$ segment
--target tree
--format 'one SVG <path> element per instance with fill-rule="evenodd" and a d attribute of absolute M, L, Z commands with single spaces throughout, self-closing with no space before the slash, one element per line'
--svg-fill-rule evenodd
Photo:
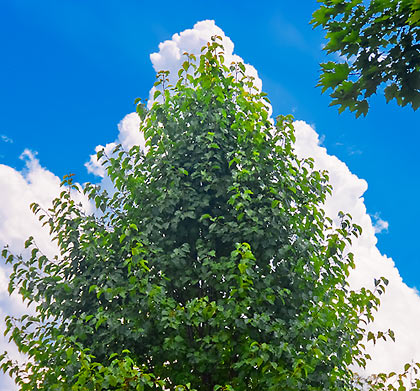
<path fill-rule="evenodd" d="M 95 185 L 87 184 L 80 190 L 68 176 L 63 182 L 64 190 L 47 212 L 35 203 L 32 208 L 48 226 L 60 249 L 60 254 L 54 260 L 42 255 L 31 237 L 24 245 L 32 250 L 30 259 L 16 257 L 5 248 L 3 255 L 13 266 L 9 290 L 18 290 L 24 299 L 36 306 L 36 314 L 7 320 L 7 332 L 11 339 L 30 359 L 22 367 L 2 355 L 1 368 L 14 376 L 21 390 L 281 390 L 351 390 L 356 388 L 350 364 L 363 365 L 368 358 L 360 342 L 379 302 L 377 295 L 385 289 L 386 279 L 377 280 L 374 293 L 366 288 L 357 293 L 349 289 L 346 278 L 354 264 L 352 255 L 346 247 L 361 230 L 346 214 L 340 214 L 338 228 L 323 214 L 322 205 L 330 189 L 327 173 L 314 170 L 312 159 L 299 160 L 293 152 L 294 132 L 291 117 L 278 117 L 275 126 L 269 117 L 267 96 L 255 88 L 242 63 L 225 66 L 220 37 L 214 37 L 203 50 L 197 64 L 195 57 L 187 54 L 175 87 L 167 84 L 167 72 L 158 73 L 156 101 L 150 111 L 139 101 L 138 109 L 148 150 L 144 153 L 137 145 L 127 152 L 117 146 L 112 157 L 99 153 L 116 190 L 112 196 Z M 73 191 L 83 191 L 96 205 L 98 213 L 87 216 L 71 197 Z"/>
<path fill-rule="evenodd" d="M 367 4 L 362 0 L 318 0 L 322 5 L 313 13 L 312 26 L 322 26 L 327 32 L 326 36 L 327 42 L 324 48 L 326 52 L 338 55 L 339 59 L 321 64 L 322 71 L 318 85 L 322 87 L 322 93 L 331 88 L 331 105 L 339 105 L 339 113 L 347 109 L 356 112 L 356 117 L 367 114 L 369 107 L 368 99 L 374 94 L 383 91 L 387 102 L 394 99 L 401 106 L 410 105 L 416 111 L 420 104 L 420 0 L 372 0 Z"/>

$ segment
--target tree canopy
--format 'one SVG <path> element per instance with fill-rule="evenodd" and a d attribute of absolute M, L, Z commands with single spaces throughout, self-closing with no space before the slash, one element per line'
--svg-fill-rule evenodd
<path fill-rule="evenodd" d="M 225 64 L 220 37 L 213 37 L 198 59 L 187 54 L 175 86 L 168 85 L 166 72 L 160 72 L 156 84 L 155 102 L 150 111 L 139 101 L 138 108 L 147 148 L 143 152 L 138 145 L 125 152 L 119 145 L 111 156 L 98 152 L 116 189 L 112 196 L 96 185 L 86 184 L 82 189 L 68 176 L 63 183 L 63 191 L 47 211 L 33 203 L 32 209 L 48 227 L 61 252 L 52 260 L 43 255 L 31 237 L 24 245 L 31 250 L 31 257 L 15 256 L 5 249 L 2 254 L 13 267 L 9 288 L 10 292 L 17 290 L 25 300 L 37 307 L 34 314 L 7 319 L 7 334 L 29 361 L 23 365 L 12 362 L 5 354 L 0 356 L 1 368 L 13 376 L 21 390 L 197 390 L 201 391 L 284 390 L 354 390 L 357 384 L 350 365 L 363 366 L 368 358 L 361 343 L 387 281 L 383 279 L 376 280 L 374 292 L 366 289 L 356 292 L 349 289 L 346 277 L 355 264 L 347 246 L 362 231 L 346 214 L 340 213 L 336 227 L 321 208 L 331 189 L 327 173 L 314 170 L 312 159 L 298 159 L 293 150 L 295 136 L 291 117 L 278 117 L 275 123 L 270 119 L 267 96 L 255 88 L 242 63 Z M 71 198 L 74 191 L 83 191 L 97 207 L 97 212 L 90 216 Z"/>
<path fill-rule="evenodd" d="M 328 53 L 336 54 L 336 60 L 321 64 L 321 74 L 318 85 L 324 91 L 331 89 L 331 105 L 339 105 L 339 113 L 348 108 L 358 116 L 367 114 L 369 107 L 369 98 L 376 93 L 384 94 L 387 102 L 394 100 L 401 106 L 409 105 L 416 111 L 420 104 L 420 0 L 372 0 L 368 2 L 361 0 L 318 0 L 322 5 L 315 11 L 311 22 L 314 27 L 321 26 L 326 30 L 327 43 L 323 49 Z"/>

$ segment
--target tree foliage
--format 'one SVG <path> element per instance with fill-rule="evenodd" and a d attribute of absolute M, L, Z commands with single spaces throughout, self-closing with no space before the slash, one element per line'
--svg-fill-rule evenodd
<path fill-rule="evenodd" d="M 314 170 L 312 159 L 299 160 L 293 152 L 294 132 L 291 117 L 278 117 L 275 126 L 269 117 L 267 97 L 255 88 L 242 63 L 226 66 L 218 36 L 204 47 L 198 63 L 193 55 L 187 55 L 175 86 L 168 86 L 166 72 L 159 72 L 154 106 L 148 111 L 140 101 L 138 108 L 147 147 L 146 153 L 135 145 L 129 152 L 117 147 L 111 157 L 98 152 L 116 189 L 112 196 L 92 183 L 79 189 L 68 176 L 63 183 L 63 191 L 46 212 L 34 203 L 31 208 L 48 227 L 61 252 L 52 260 L 42 254 L 31 237 L 25 244 L 31 251 L 30 258 L 16 257 L 5 248 L 3 255 L 13 266 L 9 291 L 17 290 L 27 302 L 36 306 L 35 314 L 7 320 L 7 335 L 28 358 L 26 366 L 14 363 L 5 355 L 0 357 L 2 370 L 13 375 L 21 390 L 198 390 L 202 391 L 283 390 L 353 390 L 357 386 L 350 365 L 364 366 L 368 357 L 360 343 L 387 282 L 384 278 L 376 281 L 374 290 L 350 291 L 346 278 L 354 263 L 347 246 L 361 230 L 346 214 L 340 214 L 338 228 L 325 216 L 322 205 L 330 189 L 327 173 Z M 88 215 L 71 199 L 74 191 L 83 191 L 97 207 L 97 214 Z"/>
<path fill-rule="evenodd" d="M 420 105 L 420 0 L 372 0 L 368 1 L 358 0 L 318 0 L 321 4 L 320 8 L 313 13 L 312 26 L 322 26 L 327 32 L 326 37 L 327 43 L 323 49 L 328 53 L 335 53 L 339 59 L 321 64 L 322 71 L 318 85 L 324 91 L 331 89 L 331 105 L 339 105 L 339 113 L 348 108 L 358 116 L 367 114 L 369 107 L 369 98 L 378 91 L 384 94 L 387 102 L 394 99 L 401 106 L 410 105 L 415 111 Z"/>

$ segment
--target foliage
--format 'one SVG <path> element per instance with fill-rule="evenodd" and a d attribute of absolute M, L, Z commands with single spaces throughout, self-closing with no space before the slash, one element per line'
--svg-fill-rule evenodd
<path fill-rule="evenodd" d="M 419 377 L 420 363 L 411 362 L 404 365 L 404 370 L 400 373 L 393 372 L 387 373 L 383 373 L 372 375 L 367 378 L 363 378 L 355 374 L 355 379 L 362 390 L 377 391 L 385 390 L 390 391 L 420 391 L 420 379 Z"/>
<path fill-rule="evenodd" d="M 34 203 L 31 208 L 48 226 L 60 249 L 60 255 L 50 260 L 41 253 L 31 237 L 25 244 L 32 252 L 28 259 L 13 256 L 6 248 L 2 253 L 13 266 L 9 291 L 18 290 L 26 301 L 36 306 L 35 314 L 7 320 L 7 332 L 11 339 L 29 358 L 27 366 L 20 366 L 3 355 L 0 360 L 3 370 L 14 376 L 21 390 L 241 390 L 351 390 L 356 388 L 350 365 L 364 365 L 368 357 L 360 343 L 387 283 L 386 279 L 377 280 L 374 293 L 366 288 L 357 293 L 349 289 L 346 278 L 354 263 L 347 246 L 361 230 L 346 214 L 340 214 L 338 228 L 323 214 L 322 205 L 330 190 L 327 173 L 314 170 L 312 159 L 299 160 L 293 152 L 294 132 L 291 117 L 278 117 L 275 126 L 269 117 L 267 97 L 255 88 L 242 63 L 225 66 L 218 36 L 204 47 L 198 63 L 193 55 L 187 55 L 175 86 L 167 86 L 167 72 L 160 72 L 153 107 L 148 112 L 140 101 L 138 108 L 147 147 L 145 154 L 137 145 L 127 152 L 117 147 L 112 156 L 99 154 L 115 187 L 113 195 L 89 183 L 82 190 L 67 176 L 62 194 L 46 212 Z M 88 216 L 70 195 L 81 190 L 96 204 L 98 213 Z"/>
<path fill-rule="evenodd" d="M 331 105 L 339 105 L 339 113 L 347 109 L 356 112 L 356 117 L 367 114 L 369 107 L 368 99 L 379 90 L 384 93 L 387 103 L 394 98 L 399 106 L 411 105 L 415 111 L 420 105 L 420 0 L 372 0 L 368 2 L 361 0 L 318 0 L 322 5 L 315 11 L 311 22 L 314 27 L 321 26 L 327 31 L 326 38 L 328 42 L 324 48 L 327 52 L 336 54 L 339 59 L 321 64 L 322 73 L 318 85 L 322 87 L 322 93 L 331 88 Z"/>

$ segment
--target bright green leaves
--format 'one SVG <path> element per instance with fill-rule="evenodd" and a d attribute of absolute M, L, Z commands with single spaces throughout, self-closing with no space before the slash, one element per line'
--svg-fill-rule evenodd
<path fill-rule="evenodd" d="M 131 357 L 131 352 L 125 348 L 120 355 L 115 353 L 109 356 L 109 365 L 103 365 L 103 363 L 97 362 L 95 357 L 87 352 L 83 351 L 79 352 L 78 359 L 82 369 L 77 373 L 75 382 L 70 388 L 63 383 L 60 388 L 55 389 L 64 390 L 80 391 L 91 390 L 142 391 L 151 390 L 166 390 L 168 386 L 163 380 L 159 379 L 152 373 L 148 373 L 147 369 L 143 366 L 138 366 Z M 175 389 L 184 390 L 183 386 L 176 386 Z"/>
<path fill-rule="evenodd" d="M 412 0 L 412 6 L 411 4 L 412 14 L 409 19 L 409 22 L 411 25 L 418 26 L 420 25 L 420 0 Z"/>
<path fill-rule="evenodd" d="M 231 256 L 234 259 L 240 256 L 240 260 L 238 264 L 238 268 L 241 274 L 236 278 L 240 287 L 238 291 L 240 295 L 246 295 L 248 291 L 253 284 L 253 278 L 256 274 L 254 270 L 255 262 L 255 258 L 248 243 L 244 243 L 240 245 L 238 243 L 236 246 L 236 250 L 232 251 Z"/>
<path fill-rule="evenodd" d="M 333 12 L 331 9 L 326 6 L 322 6 L 314 12 L 312 16 L 313 17 L 312 22 L 314 26 L 314 27 L 323 26 L 328 22 Z"/>
<path fill-rule="evenodd" d="M 136 107 L 136 111 L 142 121 L 145 117 L 147 112 L 146 106 L 139 98 L 135 100 Z M 155 99 L 157 98 L 156 93 L 160 91 L 156 91 L 154 98 Z M 98 158 L 99 160 L 99 157 Z"/>
<path fill-rule="evenodd" d="M 399 106 L 411 105 L 415 111 L 420 105 L 420 49 L 418 44 L 419 28 L 419 8 L 418 0 L 378 1 L 370 0 L 367 4 L 360 0 L 343 0 L 337 1 L 321 0 L 321 7 L 313 13 L 312 23 L 314 27 L 321 26 L 325 29 L 327 42 L 324 49 L 328 53 L 335 53 L 341 57 L 338 61 L 321 64 L 322 73 L 318 85 L 322 87 L 322 93 L 331 88 L 331 105 L 338 105 L 340 113 L 346 109 L 356 113 L 356 117 L 367 114 L 369 108 L 368 99 L 382 87 L 385 87 L 385 97 L 388 102 L 394 98 Z"/>

